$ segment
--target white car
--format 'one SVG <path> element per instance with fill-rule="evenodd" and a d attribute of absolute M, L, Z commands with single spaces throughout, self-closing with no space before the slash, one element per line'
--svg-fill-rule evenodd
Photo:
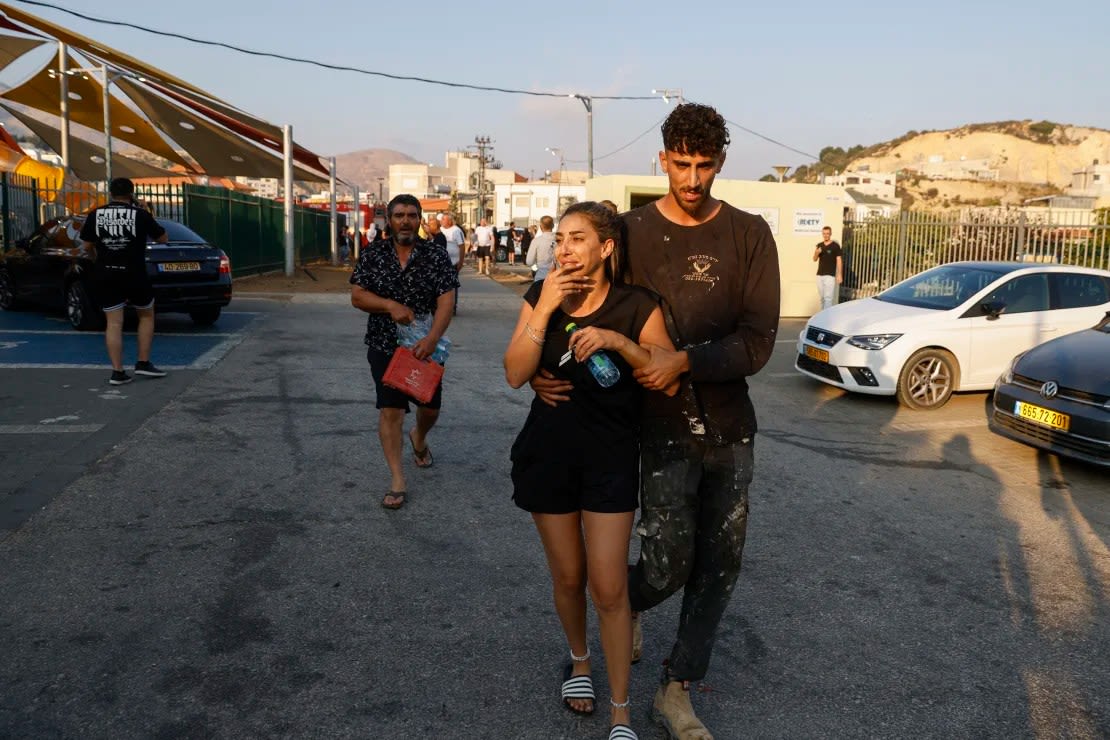
<path fill-rule="evenodd" d="M 848 391 L 879 395 L 896 395 L 901 403 L 915 409 L 936 409 L 946 403 L 954 391 L 990 390 L 1015 356 L 1052 338 L 1092 326 L 1110 309 L 1110 272 L 1067 265 L 984 261 L 950 263 L 922 272 L 871 298 L 852 301 L 823 310 L 812 317 L 798 337 L 796 369 L 806 375 Z"/>

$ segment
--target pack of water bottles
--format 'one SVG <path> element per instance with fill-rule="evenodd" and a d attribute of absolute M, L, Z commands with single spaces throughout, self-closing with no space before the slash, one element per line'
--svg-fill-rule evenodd
<path fill-rule="evenodd" d="M 399 346 L 409 348 L 428 335 L 432 328 L 433 318 L 432 314 L 424 314 L 418 316 L 409 324 L 396 323 Z M 451 341 L 447 336 L 443 336 L 437 341 L 436 348 L 430 358 L 443 366 L 446 362 L 450 353 Z"/>

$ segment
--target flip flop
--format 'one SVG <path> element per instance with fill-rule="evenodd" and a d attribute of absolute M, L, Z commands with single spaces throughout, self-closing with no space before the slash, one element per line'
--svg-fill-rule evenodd
<path fill-rule="evenodd" d="M 393 491 L 389 491 L 383 498 L 381 505 L 384 508 L 395 510 L 400 509 L 405 504 L 406 496 L 406 491 L 401 491 L 397 492 Z M 391 498 L 398 499 L 393 503 L 387 503 L 386 498 Z"/>
<path fill-rule="evenodd" d="M 409 436 L 410 446 L 412 449 L 414 462 L 418 468 L 428 468 L 432 467 L 434 460 L 429 446 L 427 444 L 423 450 L 417 450 L 414 443 L 410 432 Z"/>

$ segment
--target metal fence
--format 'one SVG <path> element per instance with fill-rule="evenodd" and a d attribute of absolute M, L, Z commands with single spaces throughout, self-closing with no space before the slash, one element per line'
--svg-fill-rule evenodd
<path fill-rule="evenodd" d="M 136 186 L 136 198 L 145 203 L 156 217 L 180 221 L 229 254 L 234 275 L 240 276 L 284 269 L 284 203 L 221 188 L 195 185 L 143 185 Z M 80 214 L 109 200 L 101 184 L 59 189 L 40 185 L 35 179 L 0 172 L 0 227 L 5 250 L 17 240 L 29 236 L 44 223 L 71 214 Z M 331 258 L 330 212 L 294 207 L 295 263 L 300 264 Z"/>
<path fill-rule="evenodd" d="M 1008 209 L 969 209 L 958 212 L 940 213 L 903 211 L 896 217 L 871 217 L 860 221 L 850 220 L 844 223 L 844 252 L 845 268 L 841 296 L 845 300 L 871 296 L 918 272 L 944 263 L 966 260 L 1056 262 L 1110 270 L 1110 213 L 1105 209 L 1098 211 L 1053 211 L 1046 208 L 1044 214 Z"/>

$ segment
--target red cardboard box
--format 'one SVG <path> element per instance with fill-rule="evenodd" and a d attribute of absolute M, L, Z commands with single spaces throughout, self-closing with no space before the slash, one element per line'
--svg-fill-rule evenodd
<path fill-rule="evenodd" d="M 415 357 L 410 349 L 405 347 L 397 347 L 383 377 L 384 384 L 400 391 L 422 403 L 427 403 L 432 399 L 445 371 L 443 366 L 431 360 L 420 360 Z"/>

